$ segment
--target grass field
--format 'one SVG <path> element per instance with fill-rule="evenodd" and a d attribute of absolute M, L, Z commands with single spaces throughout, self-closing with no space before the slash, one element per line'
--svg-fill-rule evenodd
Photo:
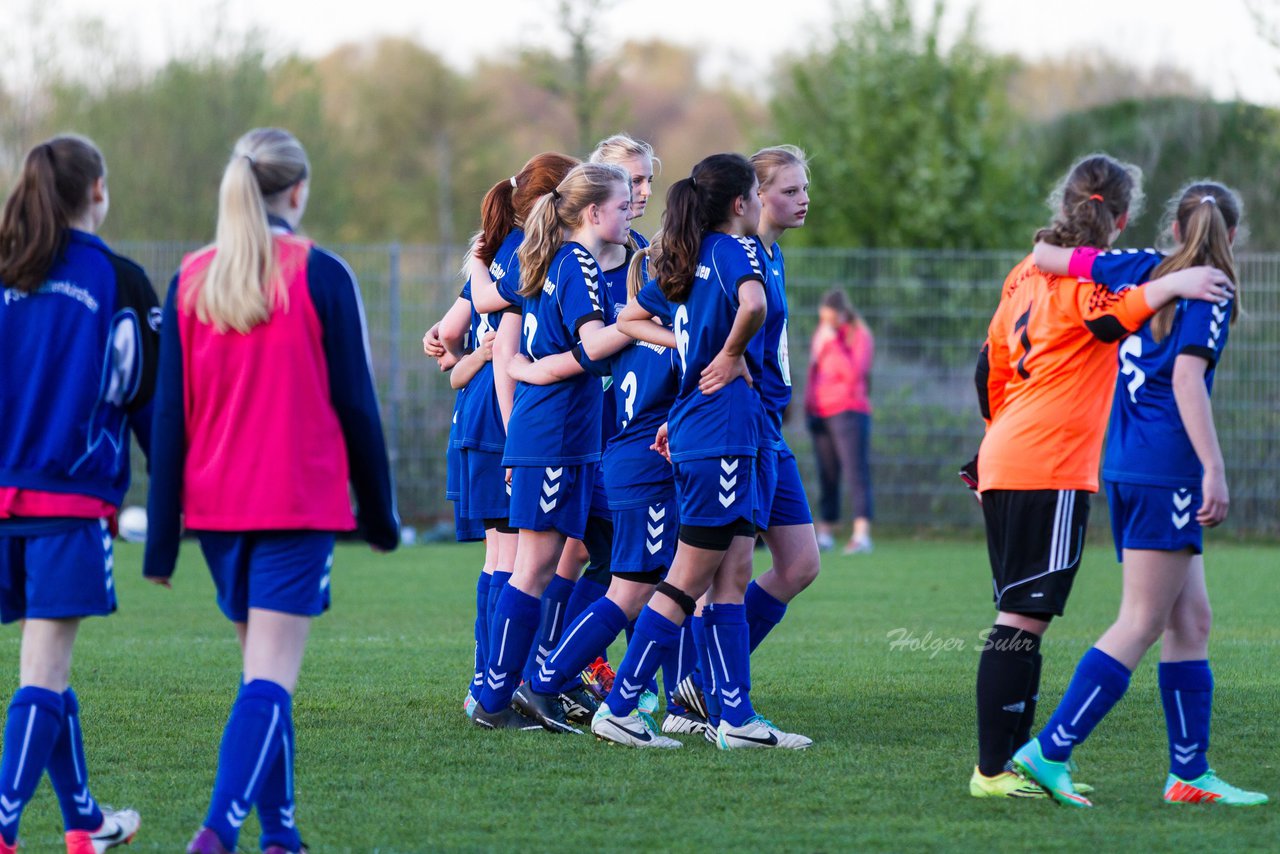
<path fill-rule="evenodd" d="M 1045 802 L 976 802 L 966 792 L 975 752 L 973 689 L 979 631 L 990 623 L 989 580 L 982 544 L 882 540 L 871 557 L 824 557 L 824 572 L 754 657 L 753 695 L 758 708 L 783 726 L 815 738 L 810 751 L 723 753 L 687 736 L 685 749 L 659 755 L 604 745 L 589 737 L 480 732 L 465 721 L 460 707 L 470 673 L 474 578 L 483 554 L 474 546 L 426 546 L 379 557 L 354 546 L 341 547 L 334 571 L 334 609 L 316 622 L 296 702 L 298 819 L 313 852 L 728 850 L 797 851 L 1098 850 L 1268 850 L 1280 839 L 1280 802 L 1252 810 L 1165 806 L 1159 801 L 1167 759 L 1153 660 L 1136 672 L 1129 695 L 1078 754 L 1080 778 L 1097 786 L 1093 811 L 1068 811 Z M 139 547 L 120 544 L 115 565 L 122 609 L 114 618 L 88 621 L 79 640 L 73 682 L 81 699 L 94 792 L 101 801 L 140 809 L 144 828 L 131 850 L 179 851 L 203 818 L 221 729 L 240 673 L 231 627 L 219 615 L 198 549 L 188 544 L 172 592 L 141 581 Z M 1213 653 L 1218 697 L 1211 762 L 1229 781 L 1280 796 L 1276 757 L 1278 547 L 1214 545 L 1209 554 L 1210 588 L 1216 607 Z M 1077 659 L 1111 620 L 1119 595 L 1119 573 L 1108 550 L 1090 550 L 1067 615 L 1046 637 L 1041 718 L 1058 700 Z M 62 842 L 56 801 L 45 782 L 23 818 L 22 837 L 29 851 L 57 851 Z M 15 685 L 19 636 L 13 627 L 1 636 L 9 692 Z M 257 829 L 252 818 L 244 827 L 241 850 L 256 851 Z"/>

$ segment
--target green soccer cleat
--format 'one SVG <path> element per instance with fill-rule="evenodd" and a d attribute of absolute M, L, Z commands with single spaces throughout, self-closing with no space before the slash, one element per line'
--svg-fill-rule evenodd
<path fill-rule="evenodd" d="M 1167 803 L 1218 803 L 1230 806 L 1254 806 L 1264 804 L 1269 800 L 1266 794 L 1244 790 L 1231 785 L 1221 780 L 1212 769 L 1191 781 L 1185 781 L 1173 774 L 1169 774 L 1162 799 Z"/>
<path fill-rule="evenodd" d="M 1035 737 L 1015 753 L 1011 763 L 1028 778 L 1039 784 L 1055 802 L 1074 807 L 1093 807 L 1092 803 L 1077 791 L 1072 781 L 1068 761 L 1060 762 L 1049 760 L 1043 756 L 1041 746 Z"/>

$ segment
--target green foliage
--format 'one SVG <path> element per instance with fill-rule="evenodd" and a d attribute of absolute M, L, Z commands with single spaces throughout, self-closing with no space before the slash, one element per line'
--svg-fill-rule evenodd
<path fill-rule="evenodd" d="M 986 551 L 982 542 L 879 540 L 870 556 L 823 555 L 823 571 L 753 657 L 753 702 L 780 725 L 816 739 L 807 752 L 718 752 L 699 738 L 683 737 L 684 749 L 659 756 L 600 743 L 588 736 L 482 732 L 464 721 L 461 706 L 471 671 L 475 576 L 484 558 L 479 546 L 419 547 L 379 557 L 356 545 L 339 547 L 333 573 L 334 610 L 314 622 L 296 700 L 298 826 L 314 852 L 374 852 L 668 849 L 732 851 L 890 851 L 1003 850 L 1014 839 L 1034 839 L 1038 850 L 1095 852 L 1123 846 L 1135 850 L 1271 850 L 1280 821 L 1274 809 L 1169 808 L 1158 799 L 1168 758 L 1152 653 L 1135 672 L 1129 696 L 1077 753 L 1081 779 L 1097 786 L 1095 809 L 1081 815 L 1044 802 L 986 802 L 970 799 L 965 788 L 974 761 L 973 684 L 980 633 L 992 620 Z M 207 806 L 220 735 L 241 668 L 233 630 L 215 609 L 212 587 L 195 543 L 187 543 L 171 592 L 141 580 L 139 546 L 119 545 L 115 567 L 122 611 L 110 618 L 84 622 L 72 677 L 81 702 L 93 792 L 100 800 L 141 810 L 143 830 L 128 852 L 178 851 L 196 829 Z M 1217 683 L 1212 755 L 1214 767 L 1233 783 L 1276 794 L 1276 762 L 1265 748 L 1277 705 L 1272 653 L 1280 637 L 1274 614 L 1276 549 L 1211 545 L 1206 556 L 1215 601 L 1214 664 Z M 1059 700 L 1076 661 L 1115 617 L 1121 578 L 1107 549 L 1088 549 L 1067 614 L 1045 638 L 1040 721 Z M 63 849 L 57 803 L 44 783 L 23 816 L 21 837 L 32 852 Z M 12 626 L 0 638 L 0 649 L 11 666 L 18 660 L 18 631 Z M 256 850 L 257 820 L 249 819 L 240 838 L 242 850 Z M 17 687 L 14 666 L 3 689 Z"/>
<path fill-rule="evenodd" d="M 1187 181 L 1210 177 L 1234 187 L 1243 196 L 1249 237 L 1244 247 L 1253 251 L 1280 249 L 1280 219 L 1275 216 L 1274 178 L 1280 174 L 1280 110 L 1237 102 L 1221 103 L 1200 99 L 1166 97 L 1146 100 L 1129 100 L 1068 115 L 1033 131 L 1034 147 L 1040 154 L 1042 180 L 1048 188 L 1079 156 L 1091 150 L 1104 150 L 1115 157 L 1136 163 L 1144 170 L 1144 187 L 1151 210 L 1121 240 L 1122 245 L 1151 245 L 1157 237 L 1164 205 Z"/>
<path fill-rule="evenodd" d="M 1035 216 L 1033 208 L 1042 191 L 1024 181 L 1028 155 L 1018 143 L 1019 124 L 1008 108 L 1005 87 L 1013 64 L 992 56 L 977 43 L 972 17 L 949 50 L 941 45 L 942 2 L 936 2 L 927 21 L 917 21 L 908 0 L 893 0 L 885 5 L 864 4 L 858 14 L 836 20 L 831 46 L 790 60 L 782 69 L 783 83 L 772 104 L 778 139 L 801 143 L 812 157 L 814 215 L 799 237 L 801 243 L 820 246 L 980 248 L 1007 247 Z"/>

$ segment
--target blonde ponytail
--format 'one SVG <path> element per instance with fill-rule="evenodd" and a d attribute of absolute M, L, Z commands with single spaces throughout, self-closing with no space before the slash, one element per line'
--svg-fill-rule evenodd
<path fill-rule="evenodd" d="M 215 244 L 215 252 L 201 282 L 188 293 L 182 309 L 194 312 L 201 322 L 213 325 L 220 333 L 231 329 L 244 334 L 268 320 L 275 309 L 288 310 L 287 285 L 276 273 L 273 237 L 268 219 L 268 202 L 307 177 L 309 168 L 305 152 L 292 134 L 278 128 L 253 129 L 238 140 L 221 182 Z"/>

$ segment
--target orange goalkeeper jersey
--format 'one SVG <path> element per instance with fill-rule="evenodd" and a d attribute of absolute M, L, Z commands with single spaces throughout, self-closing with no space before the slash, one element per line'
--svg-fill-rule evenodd
<path fill-rule="evenodd" d="M 980 406 L 988 427 L 979 452 L 979 490 L 1073 489 L 1097 492 L 1100 455 L 1117 373 L 1116 343 L 1153 316 L 1140 287 L 1115 293 L 1089 280 L 1057 276 L 1039 270 L 1029 255 L 1008 274 L 978 362 L 976 378 Z"/>

